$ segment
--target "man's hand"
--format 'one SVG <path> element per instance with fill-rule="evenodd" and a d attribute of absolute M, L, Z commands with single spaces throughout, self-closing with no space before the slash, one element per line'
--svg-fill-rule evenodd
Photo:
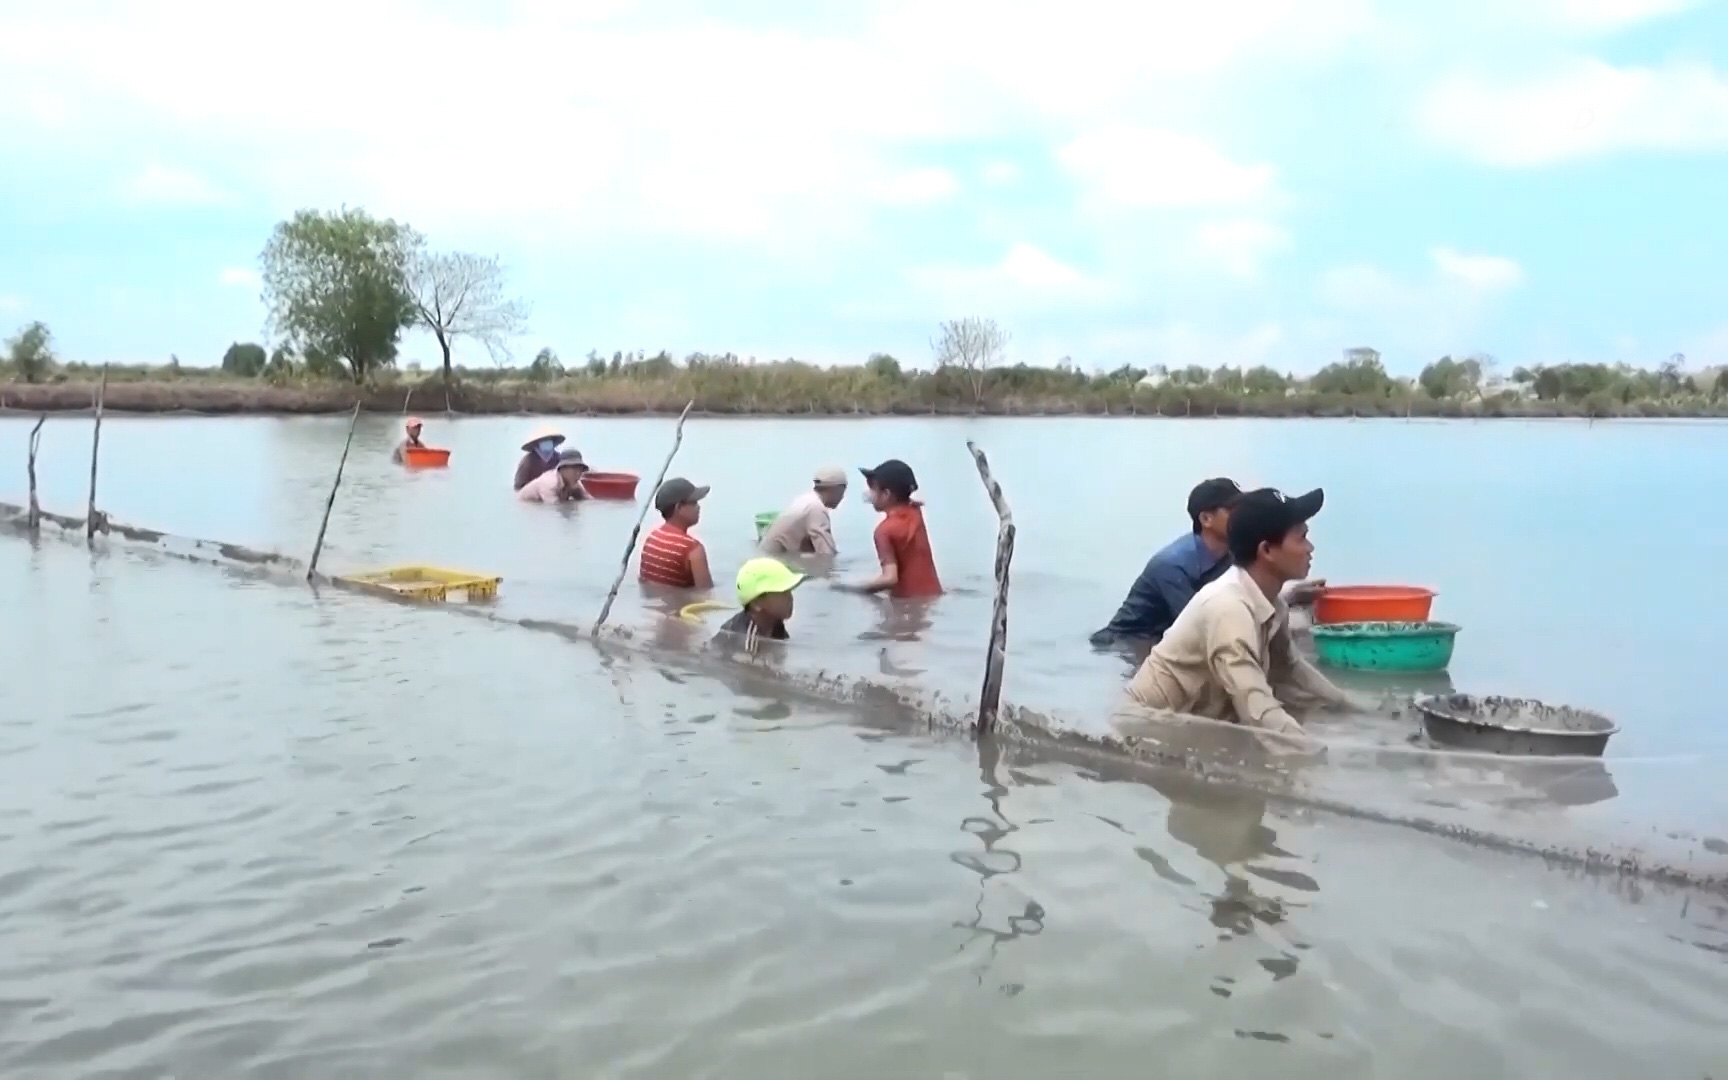
<path fill-rule="evenodd" d="M 1319 578 L 1292 584 L 1286 594 L 1286 603 L 1291 606 L 1304 607 L 1311 605 L 1319 593 L 1326 588 L 1326 579 Z"/>

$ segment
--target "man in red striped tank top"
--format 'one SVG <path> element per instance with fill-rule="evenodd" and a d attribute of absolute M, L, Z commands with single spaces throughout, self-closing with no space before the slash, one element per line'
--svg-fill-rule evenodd
<path fill-rule="evenodd" d="M 651 533 L 643 543 L 640 559 L 639 580 L 644 584 L 706 590 L 713 586 L 704 546 L 688 532 L 700 519 L 700 500 L 709 493 L 709 487 L 695 485 L 685 478 L 673 478 L 664 482 L 655 494 L 655 504 L 665 521 Z"/>

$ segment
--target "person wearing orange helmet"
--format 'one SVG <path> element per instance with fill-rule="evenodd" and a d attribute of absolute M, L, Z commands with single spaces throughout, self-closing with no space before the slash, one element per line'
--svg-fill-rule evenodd
<path fill-rule="evenodd" d="M 406 438 L 396 445 L 392 453 L 392 462 L 399 464 L 404 462 L 406 450 L 413 448 L 422 448 L 425 444 L 420 440 L 424 422 L 419 417 L 407 417 L 404 423 Z"/>

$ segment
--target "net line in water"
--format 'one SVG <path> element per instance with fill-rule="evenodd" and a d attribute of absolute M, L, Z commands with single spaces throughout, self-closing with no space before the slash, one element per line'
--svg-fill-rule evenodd
<path fill-rule="evenodd" d="M 1328 763 L 1292 765 L 1264 757 L 1205 754 L 1174 745 L 1066 729 L 1051 715 L 1004 702 L 992 733 L 980 742 L 979 753 L 995 761 L 1024 755 L 1027 764 L 1061 763 L 1093 779 L 1123 782 L 1201 784 L 1215 792 L 1404 829 L 1490 851 L 1537 858 L 1553 867 L 1593 875 L 1626 876 L 1653 883 L 1728 895 L 1728 864 L 1704 865 L 1702 860 L 1661 858 L 1630 846 L 1516 836 L 1477 824 L 1355 802 L 1319 791 L 1303 781 Z M 106 539 L 123 541 L 141 551 L 267 579 L 288 586 L 337 589 L 498 625 L 546 633 L 595 648 L 605 658 L 636 658 L 676 667 L 690 676 L 711 678 L 746 696 L 801 700 L 813 705 L 844 708 L 868 727 L 908 733 L 918 731 L 971 738 L 974 720 L 970 712 L 928 689 L 914 692 L 851 675 L 793 671 L 756 659 L 669 647 L 629 626 L 590 627 L 575 621 L 503 616 L 474 604 L 428 604 L 321 573 L 308 574 L 304 560 L 219 540 L 189 537 L 119 522 L 101 514 L 96 531 Z M 40 511 L 40 521 L 52 529 L 33 535 L 25 508 L 0 501 L 0 531 L 28 539 L 47 534 L 86 541 L 87 519 Z M 1343 750 L 1328 762 L 1357 755 L 1456 758 L 1412 747 Z M 1495 759 L 1503 769 L 1521 760 L 1555 765 L 1555 759 Z"/>

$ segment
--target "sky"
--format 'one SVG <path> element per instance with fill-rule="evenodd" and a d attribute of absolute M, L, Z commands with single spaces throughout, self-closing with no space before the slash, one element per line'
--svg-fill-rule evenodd
<path fill-rule="evenodd" d="M 1379 348 L 1392 372 L 1409 375 L 1443 354 L 1489 353 L 1504 367 L 1575 360 L 1656 364 L 1681 351 L 1692 369 L 1728 362 L 1728 0 L 1236 0 L 1208 5 L 1187 0 L 732 0 L 306 0 L 290 5 L 188 0 L 0 0 L 0 334 L 39 318 L 69 361 L 213 364 L 231 341 L 267 340 L 257 258 L 274 224 L 301 208 L 356 206 L 415 225 L 438 247 L 498 255 L 533 314 L 516 362 L 549 345 L 569 364 L 592 350 L 692 351 L 855 364 L 878 350 L 926 366 L 939 322 L 968 315 L 994 318 L 1011 334 L 1008 361 L 1098 368 L 1238 364 L 1309 373 L 1355 345 Z M 419 333 L 406 339 L 402 359 L 436 363 L 437 349 Z M 489 364 L 484 349 L 465 347 L 458 362 Z"/>

